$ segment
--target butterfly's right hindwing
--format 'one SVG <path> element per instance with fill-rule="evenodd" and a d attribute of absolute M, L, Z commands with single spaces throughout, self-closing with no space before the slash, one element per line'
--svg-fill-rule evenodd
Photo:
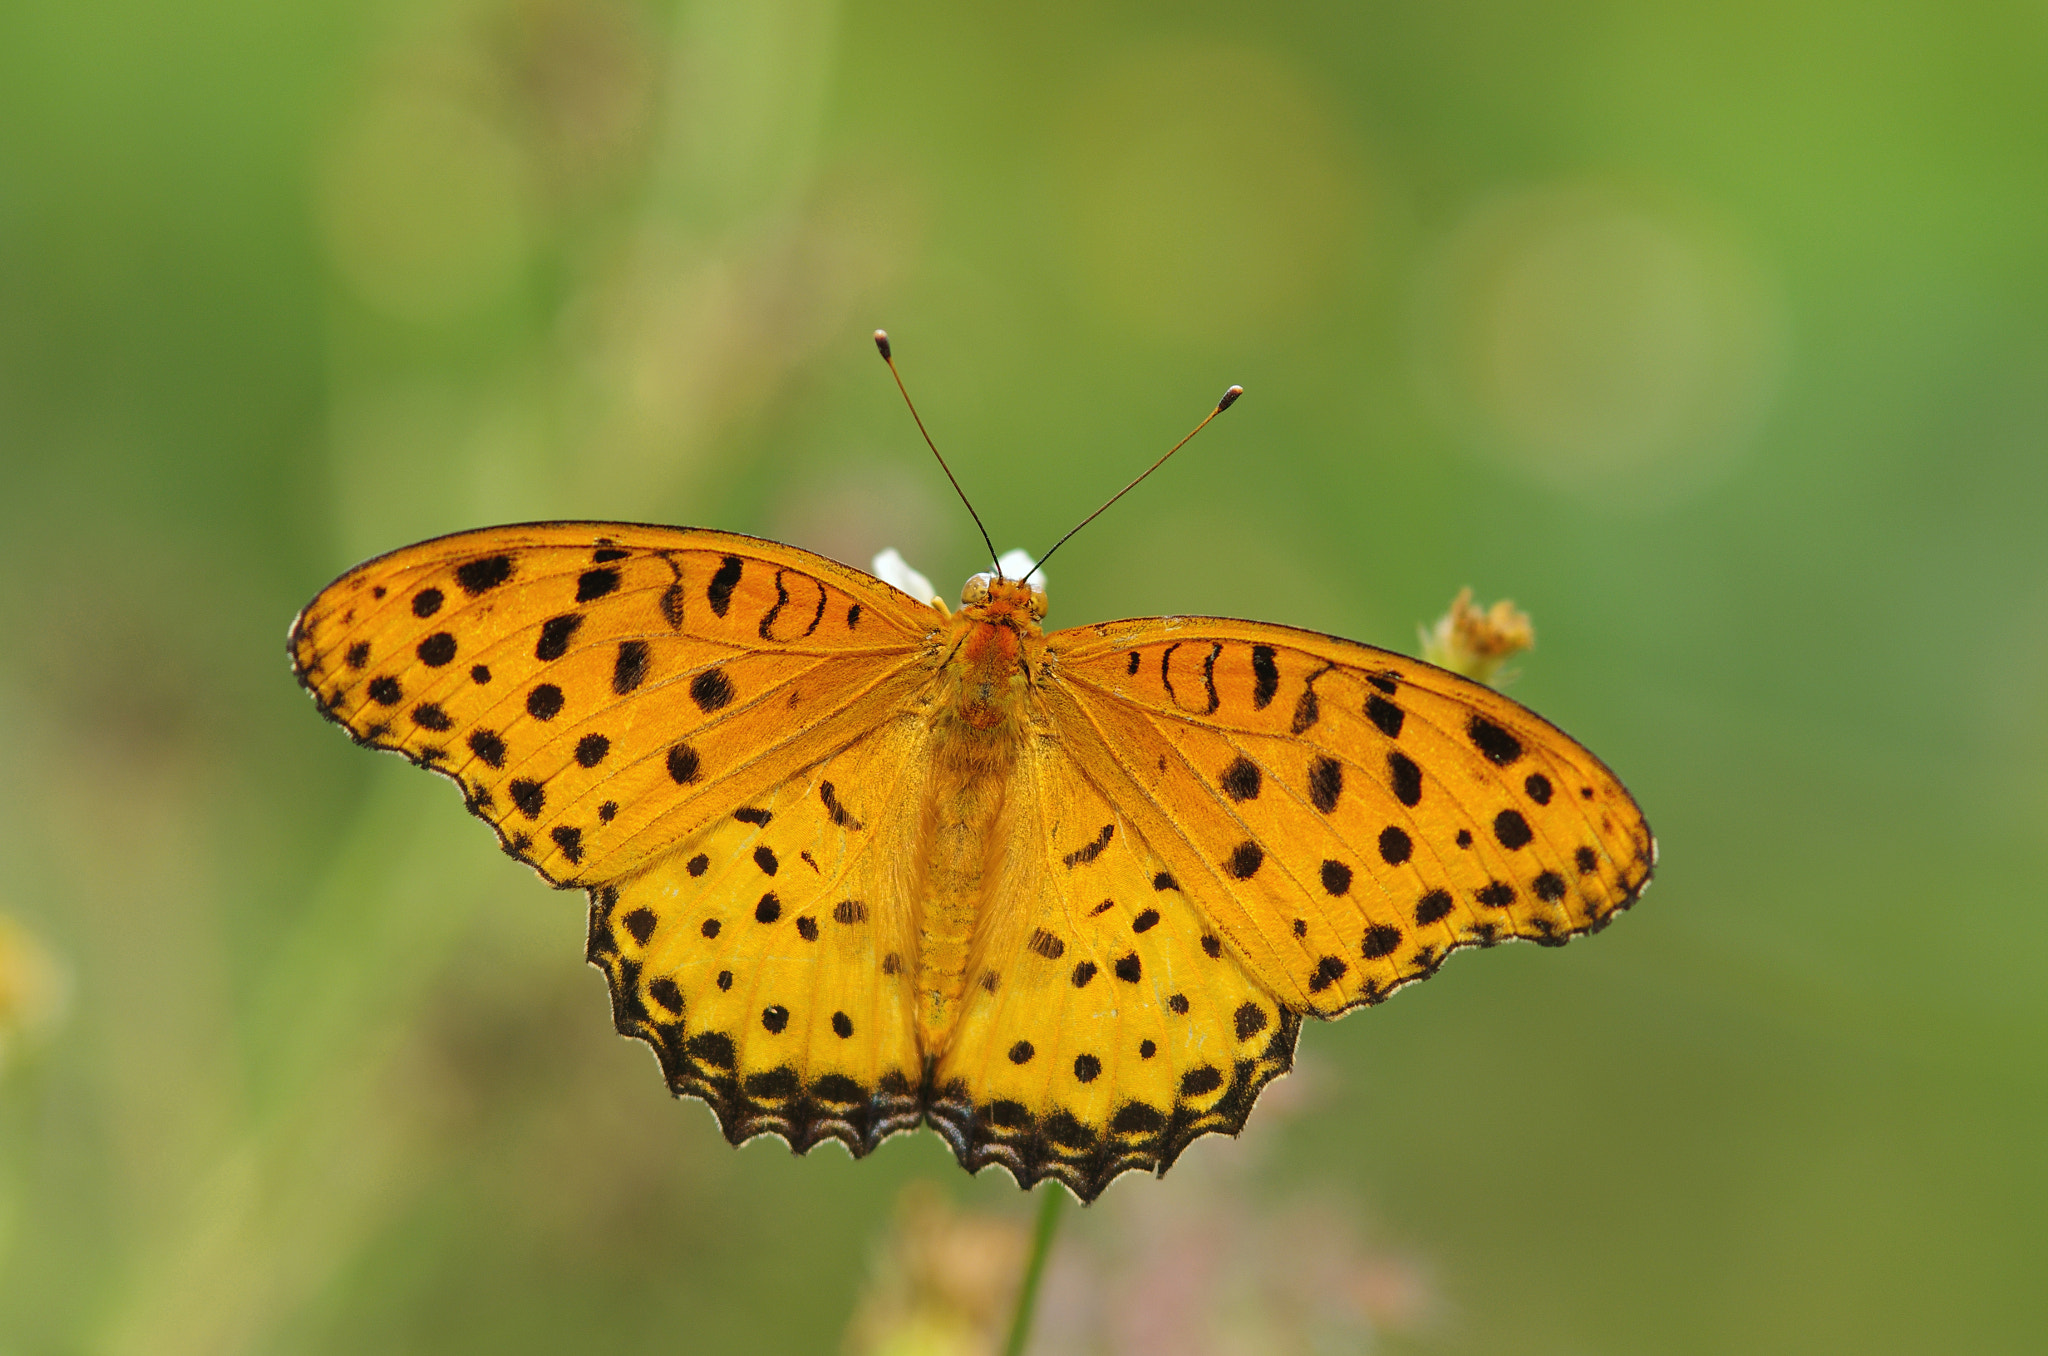
<path fill-rule="evenodd" d="M 365 744 L 395 750 L 459 782 L 472 809 L 496 827 L 507 850 L 558 884 L 596 885 L 633 873 L 718 813 L 843 746 L 897 705 L 936 615 L 872 578 L 797 549 L 725 532 L 565 522 L 479 530 L 421 544 L 358 566 L 324 590 L 293 624 L 290 647 L 296 673 L 327 714 Z"/>

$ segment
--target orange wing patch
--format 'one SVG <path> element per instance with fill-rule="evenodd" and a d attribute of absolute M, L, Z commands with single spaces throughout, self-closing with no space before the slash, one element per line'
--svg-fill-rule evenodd
<path fill-rule="evenodd" d="M 416 546 L 359 566 L 323 591 L 294 624 L 289 644 L 296 671 L 326 713 L 364 744 L 396 751 L 459 782 L 472 809 L 496 828 L 506 849 L 557 884 L 590 885 L 637 870 L 730 804 L 754 795 L 871 727 L 900 697 L 889 684 L 921 650 L 936 615 L 866 576 L 805 552 L 722 532 L 561 523 L 465 533 Z"/>
<path fill-rule="evenodd" d="M 1592 755 L 1532 712 L 1478 684 L 1390 652 L 1283 627 L 1223 620 L 1178 618 L 1115 623 L 1061 633 L 1048 641 L 1069 707 L 1054 705 L 1078 761 L 1107 786 L 1256 975 L 1296 1011 L 1327 1017 L 1430 975 L 1452 950 L 1518 938 L 1554 945 L 1599 927 L 1633 902 L 1650 875 L 1655 843 L 1627 790 Z"/>

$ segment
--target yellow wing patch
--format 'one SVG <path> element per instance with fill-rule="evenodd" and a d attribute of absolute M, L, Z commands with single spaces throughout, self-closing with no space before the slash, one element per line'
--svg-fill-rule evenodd
<path fill-rule="evenodd" d="M 1116 1175 L 1131 1168 L 1162 1172 L 1200 1134 L 1240 1130 L 1261 1087 L 1290 1067 L 1300 1020 L 1255 979 L 1192 904 L 1168 866 L 1055 740 L 1039 743 L 1021 773 L 1006 850 L 1022 867 L 1009 895 L 993 901 L 991 924 L 971 966 L 966 1006 L 935 1072 L 930 1118 L 969 1169 L 999 1162 L 1026 1186 L 1050 1175 L 1090 1200 Z"/>
<path fill-rule="evenodd" d="M 858 1156 L 923 1118 L 924 1070 L 911 1020 L 911 938 L 892 857 L 887 809 L 848 788 L 891 785 L 899 772 L 906 745 L 891 726 L 701 828 L 644 872 L 593 892 L 589 955 L 611 978 L 616 1024 L 654 1047 L 673 1092 L 709 1101 L 732 1143 L 772 1131 L 801 1152 L 826 1138 L 840 1139 Z"/>

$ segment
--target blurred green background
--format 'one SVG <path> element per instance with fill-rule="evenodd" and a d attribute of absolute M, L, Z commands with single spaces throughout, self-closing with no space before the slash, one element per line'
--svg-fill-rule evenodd
<path fill-rule="evenodd" d="M 442 783 L 348 746 L 290 681 L 282 641 L 295 609 L 357 559 L 442 531 L 528 517 L 617 517 L 757 531 L 857 562 L 893 543 L 949 591 L 979 557 L 866 338 L 885 324 L 926 417 L 1002 546 L 1042 549 L 1240 381 L 1248 398 L 1052 564 L 1053 622 L 1204 611 L 1307 625 L 1406 650 L 1462 584 L 1529 609 L 1540 639 L 1512 692 L 1585 740 L 1632 785 L 1661 837 L 1663 870 L 1643 905 L 1595 942 L 1467 957 L 1388 1006 L 1303 1033 L 1307 1095 L 1253 1117 L 1254 1166 L 1205 1140 L 1162 1182 L 1124 1178 L 1067 1238 L 1127 1260 L 1203 1191 L 1209 1229 L 1380 1268 L 1364 1318 L 1304 1337 L 1255 1297 L 1197 1328 L 1210 1349 L 1534 1353 L 2038 1351 L 2048 1322 L 2048 990 L 2048 11 L 2037 3 L 1050 5 L 488 0 L 104 3 L 0 6 L 0 1353 L 833 1351 L 914 1179 L 976 1216 L 1027 1217 L 1007 1178 L 967 1179 L 929 1133 L 894 1140 L 868 1161 L 725 1145 L 701 1104 L 671 1104 L 645 1048 L 612 1035 L 602 979 L 582 964 L 584 907 L 505 859 Z M 1104 1352 L 1173 1349 L 1123 1305 L 1208 1314 L 1165 1262 L 1050 1324 Z"/>

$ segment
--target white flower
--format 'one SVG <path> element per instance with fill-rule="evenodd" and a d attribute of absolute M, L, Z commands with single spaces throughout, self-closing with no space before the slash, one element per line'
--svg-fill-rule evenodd
<path fill-rule="evenodd" d="M 942 601 L 927 578 L 910 566 L 900 553 L 893 546 L 880 552 L 872 560 L 872 571 L 878 578 L 923 602 L 943 606 Z"/>

